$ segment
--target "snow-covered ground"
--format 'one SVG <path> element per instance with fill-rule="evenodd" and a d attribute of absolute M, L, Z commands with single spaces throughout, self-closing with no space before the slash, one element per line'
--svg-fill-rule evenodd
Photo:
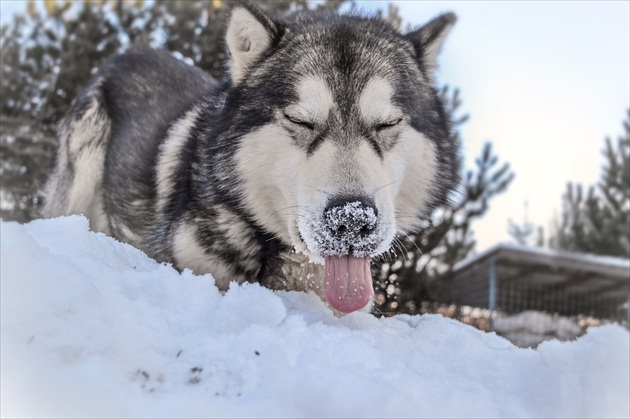
<path fill-rule="evenodd" d="M 574 339 L 580 335 L 583 330 L 576 323 L 567 317 L 559 316 L 552 316 L 543 312 L 530 310 L 522 312 L 518 314 L 495 319 L 493 329 L 519 347 L 535 347 L 544 341 L 555 338 L 563 341 Z"/>
<path fill-rule="evenodd" d="M 379 319 L 365 313 L 355 313 L 337 319 L 315 295 L 271 291 L 256 285 L 233 286 L 224 296 L 215 288 L 212 277 L 178 272 L 169 266 L 156 263 L 134 248 L 88 230 L 87 220 L 79 216 L 23 224 L 1 223 L 1 412 L 3 417 L 34 416 L 252 417 L 405 417 L 629 417 L 630 335 L 619 325 L 590 329 L 586 335 L 573 342 L 544 341 L 536 350 L 517 348 L 505 339 L 438 316 L 401 316 Z"/>

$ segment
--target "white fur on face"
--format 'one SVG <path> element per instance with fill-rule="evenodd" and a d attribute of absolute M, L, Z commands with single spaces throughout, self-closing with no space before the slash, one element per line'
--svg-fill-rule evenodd
<path fill-rule="evenodd" d="M 332 138 L 326 140 L 308 157 L 303 147 L 298 147 L 281 123 L 271 123 L 243 137 L 240 149 L 236 156 L 238 169 L 243 181 L 243 194 L 248 210 L 264 228 L 309 257 L 311 262 L 323 263 L 312 229 L 318 222 L 331 197 L 342 195 L 370 197 L 374 200 L 378 213 L 378 225 L 376 233 L 381 241 L 373 255 L 381 253 L 388 249 L 397 230 L 406 230 L 412 227 L 430 196 L 435 179 L 436 157 L 432 142 L 402 121 L 397 127 L 399 140 L 380 158 L 369 143 L 360 139 L 349 146 Z M 402 111 L 391 103 L 392 86 L 381 77 L 370 81 L 358 99 L 361 117 L 367 120 L 385 122 L 402 116 Z M 306 79 L 298 86 L 300 105 L 293 109 L 303 108 L 312 121 L 323 120 L 335 107 L 332 95 L 322 79 L 312 77 Z"/>
<path fill-rule="evenodd" d="M 409 231 L 417 221 L 416 217 L 421 213 L 429 200 L 434 188 L 435 176 L 437 168 L 437 160 L 434 145 L 430 140 L 407 124 L 403 119 L 396 128 L 399 132 L 397 142 L 392 149 L 384 154 L 383 165 L 388 173 L 385 177 L 395 183 L 386 188 L 391 194 L 392 205 L 395 209 L 397 231 Z M 403 116 L 402 110 L 393 104 L 392 99 L 394 90 L 391 84 L 384 78 L 375 77 L 368 81 L 359 98 L 358 103 L 362 118 L 369 123 L 384 123 L 396 120 Z"/>
<path fill-rule="evenodd" d="M 296 236 L 295 228 L 298 216 L 311 210 L 308 205 L 299 201 L 298 192 L 309 185 L 310 179 L 299 180 L 299 173 L 307 162 L 306 152 L 295 145 L 294 141 L 284 127 L 271 123 L 243 137 L 240 149 L 236 157 L 238 167 L 244 182 L 246 206 L 261 225 L 286 243 L 294 245 L 301 243 Z M 323 124 L 335 105 L 331 91 L 323 79 L 316 76 L 307 76 L 302 79 L 296 88 L 298 95 L 298 104 L 287 107 L 286 111 L 291 116 L 311 122 Z"/>
<path fill-rule="evenodd" d="M 335 105 L 330 89 L 326 83 L 321 77 L 313 76 L 308 76 L 301 80 L 296 89 L 298 94 L 299 100 L 297 104 L 289 106 L 286 110 L 289 115 L 309 122 L 320 123 L 324 123 L 327 119 L 330 111 Z"/>
<path fill-rule="evenodd" d="M 302 211 L 297 205 L 296 195 L 297 191 L 297 168 L 306 157 L 304 151 L 295 146 L 291 138 L 283 127 L 273 124 L 268 124 L 241 138 L 241 146 L 236 155 L 237 167 L 243 182 L 242 186 L 245 205 L 258 223 L 268 231 L 287 243 L 291 242 L 287 226 L 287 217 Z"/>
<path fill-rule="evenodd" d="M 357 142 L 355 148 L 329 141 L 325 141 L 298 169 L 298 203 L 307 210 L 302 212 L 298 224 L 299 233 L 306 243 L 306 247 L 295 246 L 301 251 L 309 256 L 312 262 L 323 263 L 323 258 L 318 252 L 319 245 L 316 238 L 318 234 L 313 229 L 324 228 L 321 218 L 330 198 L 341 195 L 368 197 L 374 200 L 378 214 L 377 228 L 374 234 L 378 245 L 372 255 L 380 254 L 388 249 L 395 233 L 394 204 L 395 178 L 397 165 L 389 166 L 387 161 L 381 159 L 366 141 Z"/>
<path fill-rule="evenodd" d="M 369 123 L 384 123 L 402 117 L 402 111 L 392 103 L 392 97 L 393 89 L 390 83 L 383 78 L 378 77 L 374 77 L 368 81 L 359 97 L 358 104 L 362 119 Z"/>
<path fill-rule="evenodd" d="M 395 204 L 395 209 L 397 216 L 397 231 L 408 231 L 413 229 L 418 221 L 417 217 L 424 209 L 434 191 L 435 187 L 437 168 L 437 158 L 434 144 L 421 133 L 409 126 L 403 126 L 398 142 L 389 153 L 386 153 L 385 160 L 391 160 L 387 165 L 391 167 L 398 167 L 400 181 L 396 189 Z"/>

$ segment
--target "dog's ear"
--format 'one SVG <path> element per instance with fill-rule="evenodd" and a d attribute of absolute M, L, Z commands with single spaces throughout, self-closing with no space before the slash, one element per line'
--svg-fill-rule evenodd
<path fill-rule="evenodd" d="M 227 22 L 225 38 L 229 60 L 229 66 L 233 83 L 237 84 L 256 61 L 260 59 L 277 40 L 280 31 L 275 23 L 257 7 L 246 1 L 238 1 L 230 8 Z"/>
<path fill-rule="evenodd" d="M 403 36 L 412 43 L 419 59 L 428 76 L 433 79 L 434 73 L 437 66 L 437 56 L 446 37 L 455 23 L 458 17 L 453 13 L 446 13 L 435 18 L 420 28 Z"/>

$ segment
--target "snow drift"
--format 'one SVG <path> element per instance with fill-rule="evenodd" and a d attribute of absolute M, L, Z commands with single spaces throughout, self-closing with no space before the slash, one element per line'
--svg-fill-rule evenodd
<path fill-rule="evenodd" d="M 89 232 L 86 218 L 75 216 L 26 224 L 2 223 L 1 264 L 2 416 L 117 416 L 172 417 L 176 416 L 407 417 L 596 417 L 629 415 L 629 333 L 619 325 L 594 328 L 575 342 L 544 341 L 536 350 L 519 348 L 493 333 L 489 334 L 439 316 L 398 316 L 381 320 L 365 313 L 354 313 L 338 319 L 314 294 L 270 291 L 257 285 L 232 286 L 224 296 L 218 291 L 211 276 L 196 276 L 153 261 L 140 251 L 100 234 Z"/>

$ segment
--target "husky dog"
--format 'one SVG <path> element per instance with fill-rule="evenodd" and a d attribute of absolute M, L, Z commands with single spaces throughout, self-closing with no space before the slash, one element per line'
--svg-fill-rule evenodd
<path fill-rule="evenodd" d="M 413 230 L 432 207 L 443 204 L 458 181 L 458 151 L 451 140 L 449 120 L 433 85 L 437 54 L 456 17 L 450 13 L 439 16 L 418 30 L 402 35 L 377 18 L 309 12 L 273 18 L 246 1 L 230 5 L 225 35 L 229 76 L 222 84 L 165 52 L 147 49 L 133 49 L 107 62 L 73 104 L 58 130 L 60 143 L 55 168 L 47 185 L 44 215 L 50 217 L 81 212 L 90 218 L 92 228 L 138 247 L 157 260 L 199 273 L 211 273 L 222 290 L 231 282 L 256 281 L 275 290 L 313 290 L 337 312 L 346 313 L 361 309 L 369 310 L 374 293 L 369 260 L 388 251 L 395 236 Z"/>

